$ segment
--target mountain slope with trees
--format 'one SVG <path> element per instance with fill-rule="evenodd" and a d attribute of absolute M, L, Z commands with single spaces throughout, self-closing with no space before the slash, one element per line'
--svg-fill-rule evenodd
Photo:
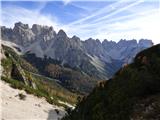
<path fill-rule="evenodd" d="M 114 75 L 112 79 L 108 80 L 109 81 L 100 82 L 97 86 L 91 93 L 91 94 L 81 100 L 75 109 L 75 110 L 69 112 L 67 116 L 62 119 L 65 120 L 159 120 L 160 118 L 160 62 L 160 43 L 159 45 L 154 46 L 139 53 L 135 58 L 133 64 L 126 65 L 122 68 Z"/>

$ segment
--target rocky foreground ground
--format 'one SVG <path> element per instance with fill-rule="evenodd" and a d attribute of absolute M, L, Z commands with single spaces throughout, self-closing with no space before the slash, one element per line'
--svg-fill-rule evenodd
<path fill-rule="evenodd" d="M 1 101 L 0 99 L 1 105 L 1 112 L 0 110 L 1 115 L 0 116 L 1 120 L 57 120 L 63 117 L 65 114 L 64 108 L 49 104 L 44 98 L 39 98 L 32 95 L 26 94 L 26 92 L 25 91 L 11 88 L 8 83 L 4 83 L 6 82 L 0 80 L 0 85 Z M 20 95 L 25 96 L 24 98 L 22 97 L 21 99 Z"/>

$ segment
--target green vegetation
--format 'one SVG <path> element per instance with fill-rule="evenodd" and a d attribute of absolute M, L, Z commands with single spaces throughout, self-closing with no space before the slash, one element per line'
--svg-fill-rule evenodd
<path fill-rule="evenodd" d="M 89 96 L 85 97 L 77 106 L 74 110 L 69 113 L 63 120 L 130 120 L 132 117 L 132 120 L 140 120 L 138 119 L 145 120 L 150 120 L 154 118 L 153 116 L 155 116 L 158 120 L 157 116 L 160 114 L 159 112 L 153 112 L 155 114 L 152 114 L 152 112 L 153 111 L 156 111 L 160 109 L 160 105 L 156 107 L 155 108 L 154 106 L 151 112 L 145 114 L 145 116 L 141 114 L 139 118 L 139 119 L 135 116 L 133 117 L 135 110 L 141 110 L 141 106 L 138 107 L 140 108 L 136 108 L 137 102 L 144 103 L 142 104 L 147 104 L 147 101 L 144 100 L 151 98 L 149 97 L 154 95 L 159 99 L 155 101 L 160 101 L 159 97 L 160 93 L 160 45 L 157 45 L 153 47 L 143 51 L 138 54 L 135 59 L 133 63 L 122 68 L 117 72 L 113 78 L 108 81 L 99 83 Z M 153 98 L 153 102 L 151 102 L 148 106 L 152 106 L 152 103 L 156 103 Z M 153 117 L 149 119 L 146 117 L 148 115 Z M 143 108 L 145 107 L 144 105 Z"/>
<path fill-rule="evenodd" d="M 56 104 L 57 105 L 66 107 L 66 105 L 59 103 L 59 100 L 65 102 L 72 104 L 76 104 L 77 99 L 77 95 L 76 94 L 69 91 L 56 82 L 57 80 L 46 77 L 42 75 L 39 75 L 36 69 L 30 64 L 14 52 L 11 48 L 4 46 L 2 46 L 5 57 L 5 58 L 2 59 L 2 63 L 3 71 L 1 79 L 9 83 L 10 83 L 11 87 L 18 89 L 20 89 L 25 90 L 28 94 L 32 94 L 39 97 L 45 97 L 48 102 L 52 104 Z"/>
<path fill-rule="evenodd" d="M 20 99 L 21 100 L 25 100 L 26 99 L 26 95 L 25 95 L 21 93 L 18 94 L 18 95 Z"/>
<path fill-rule="evenodd" d="M 45 97 L 47 101 L 51 104 L 55 104 L 59 106 L 63 106 L 66 107 L 65 105 L 58 102 L 58 100 L 59 100 L 70 103 L 71 104 L 75 104 L 76 102 L 76 95 L 75 95 L 72 93 L 65 94 L 65 90 L 64 93 L 60 91 L 58 90 L 60 89 L 50 88 L 46 86 L 48 85 L 44 85 L 44 88 L 42 83 L 42 86 L 41 83 L 35 84 L 39 87 L 36 89 L 35 89 L 31 87 L 26 85 L 22 82 L 18 81 L 14 79 L 8 78 L 2 76 L 2 78 L 1 79 L 8 83 L 10 83 L 11 87 L 22 90 L 25 90 L 28 94 L 32 94 L 38 97 Z M 52 86 L 51 84 L 50 86 Z"/>
<path fill-rule="evenodd" d="M 6 60 L 2 60 L 2 66 L 5 65 L 10 65 L 7 63 L 5 64 L 6 61 L 10 61 L 10 63 L 12 63 L 14 59 L 14 62 L 16 62 L 24 69 L 31 72 L 38 73 L 38 70 L 30 64 L 24 59 L 22 59 L 22 57 L 15 53 L 15 52 L 12 48 L 2 45 L 2 47 L 4 51 L 4 53 L 7 58 Z"/>
<path fill-rule="evenodd" d="M 58 115 L 59 114 L 59 110 L 57 109 L 55 109 L 55 111 Z"/>

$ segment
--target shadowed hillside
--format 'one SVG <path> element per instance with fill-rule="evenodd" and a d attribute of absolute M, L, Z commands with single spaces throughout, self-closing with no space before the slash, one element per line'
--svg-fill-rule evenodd
<path fill-rule="evenodd" d="M 157 46 L 152 47 L 141 52 L 137 55 L 132 64 L 128 65 L 126 65 L 117 72 L 113 78 L 108 81 L 99 83 L 89 96 L 85 97 L 78 105 L 74 111 L 68 113 L 68 115 L 62 120 L 156 120 L 160 119 L 160 70 L 159 72 L 160 66 L 160 45 L 155 45 Z"/>

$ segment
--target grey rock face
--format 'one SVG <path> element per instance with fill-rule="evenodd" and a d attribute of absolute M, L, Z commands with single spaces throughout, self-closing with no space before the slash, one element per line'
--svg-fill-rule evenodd
<path fill-rule="evenodd" d="M 62 38 L 66 38 L 67 37 L 66 33 L 62 30 L 60 30 L 57 35 L 57 37 Z"/>
<path fill-rule="evenodd" d="M 54 38 L 56 34 L 56 33 L 53 28 L 54 27 L 43 26 L 35 24 L 34 23 L 31 29 L 34 34 L 35 34 L 36 38 L 36 40 L 42 40 L 46 42 L 48 40 L 50 40 Z"/>
<path fill-rule="evenodd" d="M 105 39 L 102 43 L 103 48 L 107 51 L 109 51 L 113 49 L 116 49 L 117 45 L 116 42 L 112 41 L 109 41 Z"/>
<path fill-rule="evenodd" d="M 153 45 L 153 42 L 150 40 L 144 39 L 140 39 L 139 41 L 139 45 L 140 47 L 145 49 L 146 48 L 151 47 L 149 46 Z"/>
<path fill-rule="evenodd" d="M 97 39 L 95 40 L 91 38 L 85 41 L 84 42 L 85 49 L 87 50 L 89 54 L 99 56 L 101 56 L 103 52 L 103 48 L 101 42 Z"/>
<path fill-rule="evenodd" d="M 39 46 L 43 49 L 41 50 L 46 50 L 51 43 L 51 39 L 52 41 L 56 35 L 56 33 L 53 28 L 54 27 L 43 26 L 35 24 L 34 23 L 31 29 L 35 36 L 35 41 L 38 42 Z"/>
<path fill-rule="evenodd" d="M 7 40 L 13 41 L 12 40 L 13 32 L 11 28 L 7 28 L 4 26 L 2 26 L 1 29 L 1 35 L 2 39 Z"/>
<path fill-rule="evenodd" d="M 30 45 L 30 43 L 32 43 L 35 39 L 35 35 L 34 34 L 27 24 L 24 24 L 20 22 L 16 23 L 15 22 L 15 27 L 13 29 L 13 36 L 12 36 L 15 43 L 19 45 L 26 46 Z"/>
<path fill-rule="evenodd" d="M 21 70 L 21 67 L 15 64 L 13 64 L 11 73 L 11 77 L 15 79 L 23 82 L 27 85 L 28 85 L 28 81 L 25 76 L 25 74 L 23 70 L 22 68 Z"/>
<path fill-rule="evenodd" d="M 68 64 L 72 67 L 76 67 L 82 69 L 82 71 L 88 72 L 94 74 L 92 75 L 96 75 L 98 73 L 103 75 L 101 76 L 107 76 L 102 78 L 105 78 L 110 77 L 112 73 L 116 72 L 124 63 L 128 63 L 132 62 L 133 59 L 137 53 L 144 49 L 152 46 L 153 44 L 151 40 L 141 39 L 139 43 L 135 40 L 121 40 L 117 43 L 113 41 L 104 40 L 102 43 L 97 39 L 95 40 L 91 38 L 85 41 L 81 41 L 77 36 L 73 36 L 72 38 L 69 38 L 66 33 L 62 30 L 60 30 L 57 34 L 54 30 L 53 27 L 43 26 L 35 24 L 34 24 L 31 29 L 27 24 L 24 24 L 20 22 L 16 23 L 13 29 L 4 27 L 1 27 L 2 34 L 2 38 L 3 40 L 7 40 L 15 43 L 23 47 L 24 49 L 24 53 L 27 52 L 33 53 L 38 57 L 42 57 L 46 56 L 60 61 L 64 64 Z"/>

